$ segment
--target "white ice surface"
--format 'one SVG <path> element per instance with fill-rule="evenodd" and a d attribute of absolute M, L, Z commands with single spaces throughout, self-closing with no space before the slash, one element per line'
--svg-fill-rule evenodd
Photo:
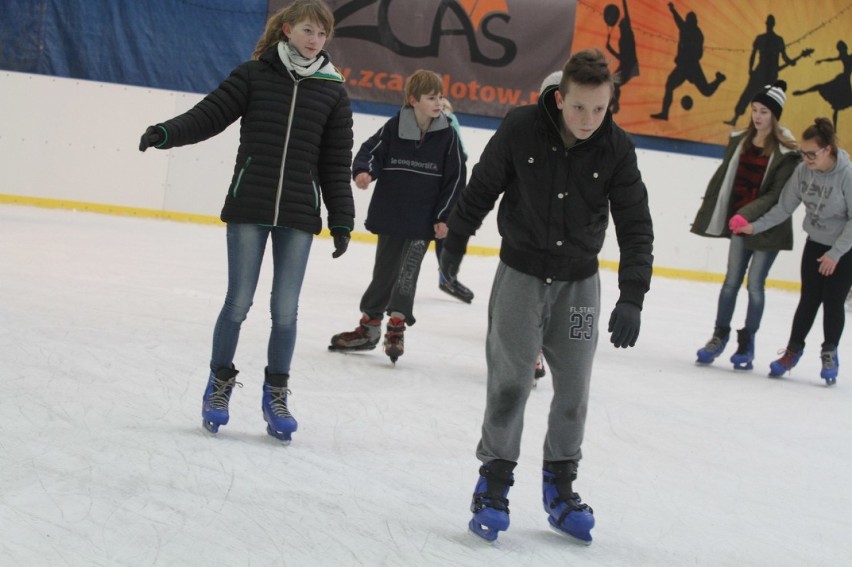
<path fill-rule="evenodd" d="M 236 361 L 244 387 L 233 392 L 230 423 L 215 438 L 201 428 L 200 410 L 213 326 L 226 289 L 224 228 L 7 205 L 0 214 L 0 565 L 301 565 L 678 566 L 835 566 L 852 564 L 852 389 L 842 369 L 837 386 L 828 389 L 819 378 L 820 315 L 800 365 L 784 380 L 767 379 L 766 367 L 786 341 L 798 294 L 769 289 L 754 372 L 733 373 L 725 355 L 712 367 L 694 366 L 694 351 L 710 337 L 719 286 L 656 278 L 646 302 L 640 343 L 632 350 L 613 349 L 603 334 L 597 357 L 578 490 L 595 511 L 594 545 L 577 547 L 549 530 L 540 502 L 541 447 L 552 388 L 547 376 L 530 398 L 516 484 L 511 493 L 511 526 L 493 547 L 467 533 L 468 507 L 479 464 L 473 456 L 485 402 L 484 341 L 487 299 L 497 258 L 467 257 L 461 279 L 478 294 L 471 306 L 457 302 L 438 290 L 434 254 L 424 261 L 417 301 L 418 323 L 407 332 L 405 354 L 394 368 L 380 351 L 347 355 L 326 352 L 329 336 L 356 326 L 359 298 L 370 277 L 374 246 L 355 242 L 344 257 L 332 261 L 330 240 L 316 238 L 302 295 L 298 344 L 291 373 L 292 407 L 300 426 L 289 448 L 267 436 L 259 405 L 267 339 L 270 266 L 265 265 L 253 310 L 245 322 Z M 603 307 L 607 315 L 617 296 L 615 273 L 603 271 Z M 743 320 L 744 292 L 734 325 Z"/>

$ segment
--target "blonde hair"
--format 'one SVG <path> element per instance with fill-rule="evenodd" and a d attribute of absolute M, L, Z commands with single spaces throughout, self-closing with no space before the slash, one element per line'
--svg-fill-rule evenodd
<path fill-rule="evenodd" d="M 264 31 L 258 40 L 252 58 L 257 60 L 263 52 L 282 41 L 287 41 L 288 39 L 283 30 L 284 24 L 294 25 L 306 20 L 319 25 L 327 34 L 327 42 L 332 37 L 335 23 L 333 14 L 327 5 L 321 0 L 297 0 L 290 5 L 280 10 L 274 14 L 267 20 Z"/>
<path fill-rule="evenodd" d="M 443 94 L 443 80 L 437 73 L 430 71 L 421 69 L 416 71 L 407 78 L 405 86 L 405 95 L 404 106 L 410 106 L 408 97 L 412 97 L 418 101 L 423 94 Z"/>

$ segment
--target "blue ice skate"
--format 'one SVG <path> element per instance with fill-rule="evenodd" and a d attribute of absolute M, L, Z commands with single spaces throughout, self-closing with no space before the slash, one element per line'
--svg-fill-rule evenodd
<path fill-rule="evenodd" d="M 737 331 L 738 335 L 738 350 L 731 356 L 730 360 L 733 364 L 735 370 L 753 370 L 754 349 L 755 350 L 754 334 L 746 329 L 741 329 Z"/>
<path fill-rule="evenodd" d="M 582 503 L 580 496 L 572 490 L 572 483 L 576 478 L 576 463 L 572 461 L 547 462 L 543 471 L 543 506 L 548 515 L 549 524 L 556 532 L 567 536 L 584 545 L 590 545 L 592 541 L 591 530 L 594 526 L 595 522 L 592 508 L 586 504 Z"/>
<path fill-rule="evenodd" d="M 697 351 L 697 357 L 696 364 L 710 364 L 722 353 L 729 339 L 728 334 L 720 335 L 714 332 L 714 336 L 709 340 L 705 346 Z"/>
<path fill-rule="evenodd" d="M 822 364 L 821 377 L 829 386 L 835 384 L 839 368 L 839 359 L 836 347 L 835 349 L 821 352 L 821 358 Z"/>
<path fill-rule="evenodd" d="M 202 423 L 204 428 L 213 434 L 217 433 L 220 426 L 229 423 L 229 402 L 232 391 L 235 385 L 243 386 L 235 380 L 238 371 L 232 367 L 230 368 L 223 368 L 211 373 L 203 396 L 202 411 Z"/>
<path fill-rule="evenodd" d="M 803 353 L 803 350 L 796 351 L 792 350 L 789 347 L 778 352 L 783 355 L 778 359 L 770 363 L 770 371 L 769 376 L 774 378 L 781 377 L 795 367 Z"/>
<path fill-rule="evenodd" d="M 298 425 L 297 421 L 291 414 L 287 405 L 287 397 L 291 392 L 286 385 L 280 386 L 274 386 L 266 382 L 263 387 L 262 408 L 264 419 L 267 424 L 267 433 L 286 444 L 290 444 L 292 432 L 297 431 Z"/>
<path fill-rule="evenodd" d="M 479 468 L 480 476 L 475 488 L 471 505 L 473 516 L 469 523 L 469 530 L 474 534 L 490 542 L 496 541 L 500 531 L 508 530 L 510 522 L 507 496 L 509 489 L 514 483 L 513 470 L 517 463 L 503 460 L 494 460 Z"/>

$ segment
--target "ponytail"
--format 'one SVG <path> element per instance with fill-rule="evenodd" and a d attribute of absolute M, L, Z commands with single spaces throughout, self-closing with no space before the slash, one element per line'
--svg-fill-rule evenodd
<path fill-rule="evenodd" d="M 824 117 L 819 117 L 814 120 L 814 123 L 807 127 L 801 136 L 805 140 L 810 140 L 815 139 L 820 148 L 831 146 L 831 155 L 836 158 L 838 154 L 838 141 L 834 127 L 831 121 Z"/>

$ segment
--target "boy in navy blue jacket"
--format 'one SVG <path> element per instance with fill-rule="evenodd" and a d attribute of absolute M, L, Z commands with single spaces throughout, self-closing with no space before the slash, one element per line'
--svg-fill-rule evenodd
<path fill-rule="evenodd" d="M 431 71 L 417 70 L 406 81 L 404 107 L 360 147 L 353 164 L 353 178 L 359 189 L 366 189 L 373 180 L 377 181 L 365 224 L 368 230 L 378 235 L 378 240 L 372 280 L 359 303 L 362 316 L 358 327 L 353 331 L 336 334 L 331 338 L 330 351 L 372 350 L 377 346 L 381 333 L 380 326 L 385 312 L 390 316 L 384 342 L 385 353 L 394 363 L 404 351 L 403 335 L 406 325 L 414 325 L 413 305 L 421 263 L 431 240 L 445 238 L 447 231 L 446 221 L 466 180 L 465 160 L 458 135 L 442 111 L 443 85 L 441 77 Z"/>

